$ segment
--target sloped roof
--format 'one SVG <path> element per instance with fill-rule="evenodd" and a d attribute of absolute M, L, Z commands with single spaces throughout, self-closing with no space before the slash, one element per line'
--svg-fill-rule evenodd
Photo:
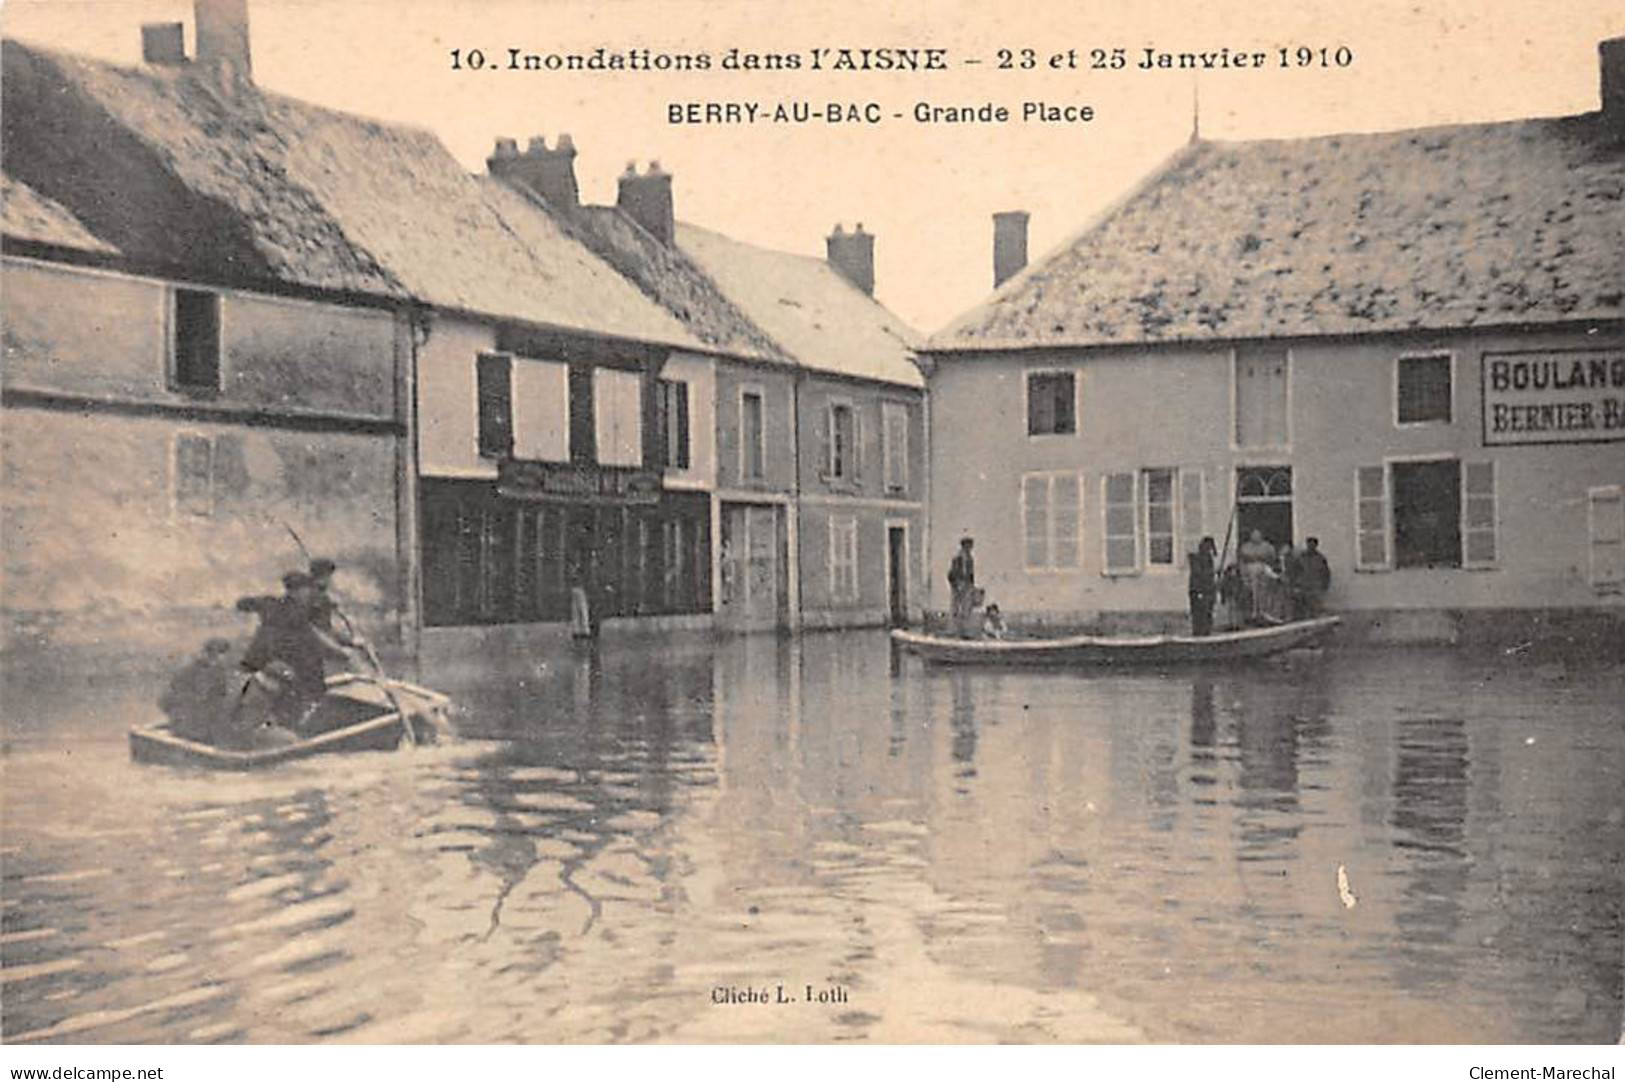
<path fill-rule="evenodd" d="M 97 253 L 115 253 L 116 249 L 97 238 L 68 210 L 8 175 L 0 174 L 0 224 L 6 237 Z"/>
<path fill-rule="evenodd" d="M 788 363 L 792 360 L 783 349 L 749 319 L 681 249 L 662 243 L 615 206 L 580 206 L 569 219 L 592 250 L 680 320 L 700 340 L 722 352 L 744 358 Z"/>
<path fill-rule="evenodd" d="M 1597 114 L 1583 116 L 1291 140 L 1193 144 L 1136 193 L 1055 253 L 1022 273 L 932 339 L 933 349 L 1077 345 L 1350 333 L 1625 317 L 1625 147 L 1605 141 Z"/>
<path fill-rule="evenodd" d="M 692 225 L 677 223 L 676 242 L 738 308 L 796 360 L 811 369 L 914 387 L 924 387 L 923 377 L 911 358 L 919 337 L 883 306 L 854 286 L 822 260 L 753 246 Z"/>
<path fill-rule="evenodd" d="M 228 97 L 187 68 L 128 69 L 9 42 L 5 43 L 7 169 L 60 200 L 104 238 L 130 237 L 140 253 L 168 262 L 262 274 L 300 285 L 411 298 L 441 307 L 595 333 L 681 345 L 697 344 L 682 326 L 561 229 L 547 214 L 497 185 L 471 177 L 432 134 L 405 126 L 386 125 L 248 87 Z M 129 177 L 144 178 L 144 186 L 125 191 Z"/>

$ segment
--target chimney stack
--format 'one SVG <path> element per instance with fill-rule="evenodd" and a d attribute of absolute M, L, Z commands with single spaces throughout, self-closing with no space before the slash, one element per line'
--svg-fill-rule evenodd
<path fill-rule="evenodd" d="M 1625 36 L 1601 41 L 1599 45 L 1601 92 L 1601 109 L 1604 126 L 1616 143 L 1625 143 Z"/>
<path fill-rule="evenodd" d="M 227 85 L 252 82 L 252 77 L 247 0 L 195 0 L 195 41 L 197 62 L 218 70 L 222 84 Z"/>
<path fill-rule="evenodd" d="M 183 25 L 179 23 L 152 23 L 142 25 L 141 30 L 143 61 L 148 64 L 159 65 L 180 65 L 186 62 Z"/>
<path fill-rule="evenodd" d="M 1025 211 L 1009 211 L 994 213 L 994 241 L 993 250 L 994 284 L 995 289 L 1023 270 L 1028 261 L 1028 231 L 1029 213 Z"/>
<path fill-rule="evenodd" d="M 486 162 L 489 174 L 513 185 L 522 186 L 539 196 L 555 211 L 570 214 L 579 208 L 579 194 L 574 165 L 577 152 L 570 134 L 561 134 L 554 149 L 548 147 L 544 136 L 533 136 L 525 153 L 519 154 L 516 141 L 510 138 L 497 138 L 493 152 Z"/>
<path fill-rule="evenodd" d="M 628 162 L 626 170 L 618 179 L 617 207 L 665 245 L 673 244 L 675 237 L 675 224 L 671 175 L 662 170 L 658 161 L 650 161 L 647 172 L 638 174 L 634 162 Z"/>
<path fill-rule="evenodd" d="M 838 222 L 827 239 L 827 259 L 832 268 L 867 295 L 873 295 L 875 283 L 874 264 L 874 236 L 864 231 L 863 224 L 859 222 L 852 233 L 847 234 Z"/>

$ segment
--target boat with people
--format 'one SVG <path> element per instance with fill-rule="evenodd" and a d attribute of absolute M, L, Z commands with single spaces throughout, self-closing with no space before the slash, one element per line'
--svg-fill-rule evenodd
<path fill-rule="evenodd" d="M 891 633 L 893 642 L 928 661 L 945 664 L 1095 668 L 1116 666 L 1208 664 L 1254 659 L 1321 644 L 1341 622 L 1340 616 L 1327 615 L 1266 626 L 1214 632 L 1203 636 L 1177 635 L 1118 636 L 1114 635 L 1073 635 L 1049 638 L 966 638 L 897 629 Z"/>
<path fill-rule="evenodd" d="M 131 729 L 129 736 L 132 757 L 136 762 L 227 770 L 250 770 L 324 754 L 397 749 L 404 744 L 434 743 L 446 728 L 451 700 L 441 693 L 408 682 L 385 677 L 346 672 L 326 677 L 326 693 L 300 720 L 297 733 L 273 745 L 224 746 L 203 739 L 199 734 L 178 731 L 174 720 Z"/>

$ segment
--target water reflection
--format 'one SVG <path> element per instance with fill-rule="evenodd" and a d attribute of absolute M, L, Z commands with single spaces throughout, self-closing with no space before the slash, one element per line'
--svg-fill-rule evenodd
<path fill-rule="evenodd" d="M 936 669 L 893 654 L 878 635 L 811 635 L 575 648 L 424 675 L 465 703 L 462 744 L 299 766 L 231 780 L 130 765 L 121 740 L 91 722 L 143 697 L 98 686 L 80 705 L 51 700 L 61 722 L 14 731 L 4 759 L 6 848 L 0 896 L 7 1041 L 1124 1040 L 1612 1040 L 1618 1035 L 1625 917 L 1625 741 L 1615 717 L 1625 678 L 1616 668 L 1563 679 L 1457 655 L 1357 654 L 1215 672 L 1088 675 Z M 765 1012 L 714 1007 L 714 987 L 841 988 L 841 1000 Z"/>

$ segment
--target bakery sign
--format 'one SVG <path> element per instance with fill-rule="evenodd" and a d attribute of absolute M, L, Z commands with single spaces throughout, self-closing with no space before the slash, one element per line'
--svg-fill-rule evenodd
<path fill-rule="evenodd" d="M 1486 445 L 1507 445 L 1625 441 L 1625 349 L 1563 350 L 1484 354 L 1482 369 L 1483 438 Z"/>

